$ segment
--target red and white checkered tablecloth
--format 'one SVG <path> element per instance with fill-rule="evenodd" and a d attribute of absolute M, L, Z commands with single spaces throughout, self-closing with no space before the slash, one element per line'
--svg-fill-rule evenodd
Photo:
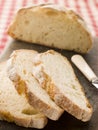
<path fill-rule="evenodd" d="M 49 3 L 62 4 L 68 7 L 70 7 L 75 11 L 79 13 L 85 20 L 92 33 L 92 35 L 97 36 L 98 36 L 98 0 L 0 0 L 0 55 L 1 53 L 8 42 L 9 42 L 10 38 L 7 34 L 6 32 L 7 28 L 11 21 L 16 11 L 20 8 L 24 6 L 28 6 L 34 4 L 43 3 L 47 3 L 47 2 Z"/>

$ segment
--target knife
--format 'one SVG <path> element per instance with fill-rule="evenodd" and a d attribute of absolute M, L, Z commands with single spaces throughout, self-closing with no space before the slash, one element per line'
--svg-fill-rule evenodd
<path fill-rule="evenodd" d="M 92 82 L 93 85 L 97 88 L 98 88 L 98 77 L 96 75 L 87 63 L 84 58 L 80 55 L 76 54 L 77 55 L 73 55 L 71 58 L 71 60 L 76 66 L 86 77 L 90 82 Z"/>

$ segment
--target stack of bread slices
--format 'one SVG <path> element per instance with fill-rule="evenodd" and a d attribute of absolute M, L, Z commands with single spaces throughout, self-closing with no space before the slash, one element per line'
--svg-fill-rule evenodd
<path fill-rule="evenodd" d="M 7 62 L 1 63 L 0 64 L 0 119 L 3 120 L 7 120 L 7 121 L 16 123 L 18 125 L 26 127 L 39 128 L 39 129 L 44 128 L 47 123 L 47 118 L 51 119 L 52 120 L 58 120 L 63 113 L 65 111 L 66 111 L 70 114 L 76 118 L 85 122 L 86 121 L 90 120 L 90 119 L 92 115 L 92 108 L 87 98 L 86 97 L 81 84 L 79 82 L 74 72 L 72 67 L 67 58 L 62 55 L 59 53 L 53 50 L 49 50 L 45 52 L 41 53 L 39 53 L 33 50 L 25 50 L 21 49 L 19 50 L 14 50 Z"/>

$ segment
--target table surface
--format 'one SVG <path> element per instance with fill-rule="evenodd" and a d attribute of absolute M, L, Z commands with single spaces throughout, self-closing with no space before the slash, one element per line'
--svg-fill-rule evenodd
<path fill-rule="evenodd" d="M 76 54 L 75 52 L 63 50 L 55 49 L 55 50 L 59 52 L 63 55 L 67 57 L 71 63 L 80 82 L 83 85 L 86 95 L 91 103 L 93 107 L 94 110 L 93 115 L 90 121 L 85 123 L 78 120 L 73 117 L 66 112 L 63 115 L 58 121 L 49 121 L 47 125 L 43 130 L 77 130 L 98 130 L 98 89 L 97 89 L 93 86 L 92 85 L 81 73 L 72 63 L 71 60 L 70 61 L 72 55 Z M 11 54 L 13 50 L 20 49 L 31 49 L 39 51 L 37 52 L 42 52 L 47 50 L 52 48 L 50 48 L 43 46 L 32 44 L 16 41 L 11 40 L 6 47 L 2 56 L 0 60 L 0 62 L 8 59 L 10 54 Z M 95 38 L 92 50 L 88 53 L 84 55 L 83 56 L 87 62 L 89 64 L 96 74 L 97 76 L 98 74 L 98 38 Z M 9 123 L 2 121 L 0 121 L 0 130 L 30 130 L 29 128 L 25 128 L 17 126 L 13 123 Z M 32 130 L 34 130 L 33 128 Z"/>
<path fill-rule="evenodd" d="M 97 36 L 98 36 L 98 0 L 0 0 L 0 54 L 2 53 L 6 45 L 7 45 L 11 38 L 7 35 L 6 31 L 13 18 L 15 14 L 18 9 L 24 6 L 28 6 L 28 5 L 30 6 L 34 4 L 43 3 L 48 3 L 46 2 L 50 3 L 61 4 L 67 7 L 71 8 L 76 12 L 80 14 L 85 20 L 87 24 L 91 31 L 92 35 Z"/>

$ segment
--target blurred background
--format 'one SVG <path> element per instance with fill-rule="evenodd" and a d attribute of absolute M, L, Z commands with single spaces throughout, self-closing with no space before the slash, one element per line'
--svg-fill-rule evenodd
<path fill-rule="evenodd" d="M 98 37 L 98 0 L 0 0 L 0 55 L 1 53 L 4 49 L 6 45 L 7 44 L 8 44 L 11 38 L 7 35 L 6 31 L 14 16 L 18 9 L 25 6 L 31 6 L 35 4 L 44 3 L 53 3 L 63 5 L 66 7 L 71 8 L 76 12 L 81 15 L 86 22 L 91 32 L 94 37 Z"/>

